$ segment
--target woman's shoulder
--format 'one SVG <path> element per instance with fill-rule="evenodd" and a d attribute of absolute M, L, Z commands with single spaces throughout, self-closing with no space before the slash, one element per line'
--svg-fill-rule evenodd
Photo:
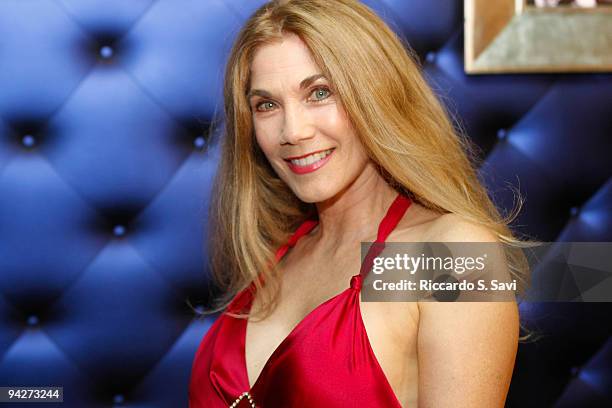
<path fill-rule="evenodd" d="M 436 219 L 432 224 L 429 231 L 430 240 L 434 240 L 442 242 L 496 242 L 497 238 L 494 232 L 485 226 L 470 220 L 468 220 L 461 216 L 453 213 L 447 213 Z"/>
<path fill-rule="evenodd" d="M 425 207 L 417 203 L 413 203 L 400 222 L 390 240 L 400 242 L 496 242 L 497 238 L 494 232 L 487 227 L 454 213 L 440 213 Z"/>

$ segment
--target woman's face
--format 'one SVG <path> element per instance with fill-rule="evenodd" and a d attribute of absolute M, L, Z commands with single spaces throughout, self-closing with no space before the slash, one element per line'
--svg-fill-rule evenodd
<path fill-rule="evenodd" d="M 278 175 L 303 202 L 319 202 L 332 198 L 352 184 L 363 171 L 368 160 L 367 156 L 328 80 L 318 75 L 323 74 L 314 62 L 306 45 L 295 34 L 287 34 L 282 43 L 263 46 L 256 51 L 251 67 L 251 87 L 249 91 L 249 100 L 257 143 Z"/>

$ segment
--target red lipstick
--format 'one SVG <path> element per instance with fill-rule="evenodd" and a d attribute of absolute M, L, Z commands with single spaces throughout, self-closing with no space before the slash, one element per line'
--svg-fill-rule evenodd
<path fill-rule="evenodd" d="M 323 158 L 310 164 L 302 165 L 297 164 L 290 161 L 291 159 L 295 160 L 310 156 L 314 153 L 309 154 L 306 156 L 299 156 L 292 158 L 284 159 L 290 169 L 297 174 L 304 174 L 313 172 L 324 166 L 331 158 L 335 151 L 335 147 L 332 151 Z"/>

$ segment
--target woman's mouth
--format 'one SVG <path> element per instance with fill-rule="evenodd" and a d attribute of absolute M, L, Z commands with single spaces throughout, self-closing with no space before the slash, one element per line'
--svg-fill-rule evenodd
<path fill-rule="evenodd" d="M 302 158 L 289 160 L 285 158 L 285 161 L 290 169 L 297 174 L 302 174 L 309 173 L 315 171 L 323 166 L 330 160 L 332 155 L 335 148 L 333 148 L 324 151 L 312 154 Z"/>

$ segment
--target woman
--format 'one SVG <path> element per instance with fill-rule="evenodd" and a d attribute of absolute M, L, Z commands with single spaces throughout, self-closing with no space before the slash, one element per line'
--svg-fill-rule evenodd
<path fill-rule="evenodd" d="M 360 289 L 367 270 L 361 270 L 360 242 L 468 241 L 516 242 L 477 179 L 463 139 L 457 135 L 448 117 L 419 72 L 419 68 L 398 37 L 370 9 L 354 0 L 285 0 L 265 4 L 245 23 L 230 54 L 225 79 L 225 128 L 223 150 L 212 203 L 211 260 L 217 279 L 234 298 L 208 331 L 195 355 L 189 392 L 191 407 L 257 406 L 262 407 L 482 407 L 504 406 L 515 358 L 519 328 L 517 303 L 360 302 Z"/>

